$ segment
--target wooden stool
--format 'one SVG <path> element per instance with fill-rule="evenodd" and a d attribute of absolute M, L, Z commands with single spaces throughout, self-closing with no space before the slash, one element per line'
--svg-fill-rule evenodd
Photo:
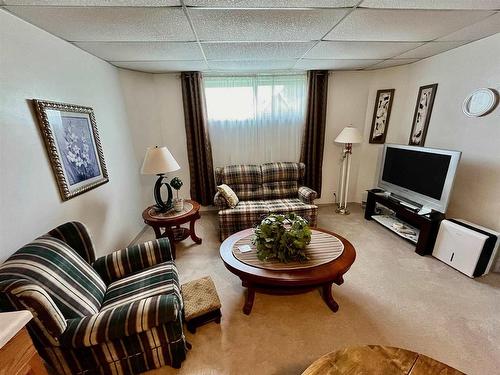
<path fill-rule="evenodd" d="M 184 316 L 188 330 L 192 333 L 196 333 L 196 328 L 209 322 L 214 321 L 219 324 L 222 316 L 220 311 L 221 305 L 216 289 L 211 277 L 207 276 L 200 279 L 189 282 L 182 285 L 182 292 L 184 304 Z"/>

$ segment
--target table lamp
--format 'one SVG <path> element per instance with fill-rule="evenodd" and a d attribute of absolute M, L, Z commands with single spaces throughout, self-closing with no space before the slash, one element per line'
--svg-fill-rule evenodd
<path fill-rule="evenodd" d="M 358 129 L 351 126 L 349 126 L 344 128 L 336 138 L 334 142 L 339 143 L 343 143 L 344 147 L 342 156 L 341 179 L 338 208 L 337 206 L 336 212 L 342 214 L 347 215 L 350 213 L 347 207 L 350 167 L 350 157 L 352 153 L 352 144 L 362 142 L 362 136 Z"/>
<path fill-rule="evenodd" d="M 154 187 L 154 196 L 156 203 L 156 212 L 166 212 L 172 208 L 172 190 L 168 182 L 163 181 L 165 173 L 175 171 L 180 169 L 180 166 L 166 147 L 161 147 L 155 146 L 147 149 L 141 170 L 141 174 L 154 174 L 159 175 Z M 163 201 L 161 195 L 161 188 L 163 184 L 167 187 L 168 195 L 166 203 Z"/>

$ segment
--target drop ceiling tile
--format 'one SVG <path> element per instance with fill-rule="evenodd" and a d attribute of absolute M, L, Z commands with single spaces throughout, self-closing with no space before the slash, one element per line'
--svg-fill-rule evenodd
<path fill-rule="evenodd" d="M 499 12 L 492 15 L 485 19 L 438 39 L 438 41 L 472 41 L 486 37 L 500 32 L 500 12 Z"/>
<path fill-rule="evenodd" d="M 446 51 L 457 47 L 466 43 L 467 42 L 430 42 L 423 45 L 412 50 L 406 52 L 396 57 L 398 59 L 415 58 L 420 59 L 429 57 Z"/>
<path fill-rule="evenodd" d="M 372 70 L 386 68 L 392 67 L 409 64 L 417 61 L 420 59 L 390 59 L 381 62 L 375 65 L 369 67 L 365 70 Z"/>
<path fill-rule="evenodd" d="M 491 10 L 500 9 L 500 0 L 364 0 L 361 5 L 361 7 L 374 8 L 406 9 L 477 9 L 484 9 Z"/>
<path fill-rule="evenodd" d="M 324 38 L 328 40 L 375 41 L 429 41 L 450 33 L 480 20 L 492 13 L 488 11 L 455 11 L 407 10 L 388 10 L 356 9 L 350 14 L 333 30 Z"/>
<path fill-rule="evenodd" d="M 292 69 L 296 61 L 297 60 L 290 59 L 288 60 L 265 60 L 251 61 L 247 60 L 243 61 L 215 60 L 209 60 L 208 62 L 210 70 L 233 71 L 258 71 L 281 70 L 288 70 Z"/>
<path fill-rule="evenodd" d="M 191 41 L 195 39 L 188 22 L 181 8 L 115 7 L 42 7 L 26 6 L 12 7 L 6 6 L 7 9 L 21 18 L 57 36 L 70 41 L 164 41 L 168 40 L 179 41 Z"/>
<path fill-rule="evenodd" d="M 5 5 L 25 5 L 48 6 L 156 6 L 180 6 L 180 0 L 105 0 L 107 1 L 99 0 L 4 0 Z"/>
<path fill-rule="evenodd" d="M 300 58 L 307 50 L 313 46 L 315 42 L 243 42 L 237 43 L 231 42 L 229 43 L 202 43 L 203 49 L 208 59 L 217 60 L 268 60 L 272 59 L 283 60 L 295 58 Z"/>
<path fill-rule="evenodd" d="M 112 61 L 141 61 L 164 60 L 203 60 L 203 56 L 197 42 L 77 42 L 76 45 L 86 51 L 105 60 Z"/>
<path fill-rule="evenodd" d="M 112 64 L 118 67 L 133 70 L 151 73 L 180 72 L 181 71 L 199 71 L 206 70 L 208 65 L 203 61 L 148 61 L 150 62 L 142 61 L 133 61 L 131 62 L 112 62 Z"/>
<path fill-rule="evenodd" d="M 252 8 L 273 8 L 286 7 L 290 8 L 297 7 L 315 7 L 330 8 L 351 7 L 360 1 L 356 0 L 185 0 L 184 2 L 187 6 L 210 7 Z"/>
<path fill-rule="evenodd" d="M 317 44 L 314 48 L 309 51 L 305 57 L 311 59 L 387 59 L 422 45 L 422 43 L 416 42 L 341 42 L 325 41 Z"/>
<path fill-rule="evenodd" d="M 295 68 L 300 69 L 315 69 L 338 70 L 356 70 L 365 68 L 383 61 L 379 59 L 365 59 L 367 60 L 359 59 L 302 59 L 296 64 Z"/>
<path fill-rule="evenodd" d="M 320 39 L 329 29 L 345 15 L 347 11 L 343 9 L 291 10 L 281 10 L 277 9 L 267 10 L 239 10 L 217 9 L 205 9 L 189 8 L 189 12 L 199 37 L 202 41 L 307 41 Z"/>

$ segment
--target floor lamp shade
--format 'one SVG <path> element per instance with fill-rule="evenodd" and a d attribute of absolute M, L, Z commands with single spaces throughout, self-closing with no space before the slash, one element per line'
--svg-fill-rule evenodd
<path fill-rule="evenodd" d="M 141 172 L 143 174 L 157 174 L 157 175 L 178 170 L 181 168 L 170 152 L 166 147 L 157 147 L 150 147 L 147 149 L 145 157 L 142 165 Z"/>
<path fill-rule="evenodd" d="M 172 208 L 172 190 L 168 182 L 164 182 L 164 174 L 168 172 L 172 172 L 180 169 L 180 166 L 166 147 L 159 147 L 149 147 L 146 152 L 141 171 L 142 174 L 154 174 L 159 175 L 154 187 L 154 196 L 156 203 L 156 210 L 159 212 L 166 212 Z M 161 187 L 164 185 L 167 189 L 168 194 L 166 203 L 161 196 Z"/>
<path fill-rule="evenodd" d="M 335 142 L 338 143 L 348 143 L 346 144 L 361 143 L 362 141 L 362 137 L 361 133 L 357 128 L 350 126 L 348 126 L 343 129 L 340 134 L 336 137 Z"/>
<path fill-rule="evenodd" d="M 339 194 L 339 203 L 336 212 L 343 214 L 349 214 L 349 210 L 347 208 L 349 182 L 350 168 L 350 159 L 352 152 L 352 143 L 362 143 L 362 134 L 356 127 L 348 126 L 343 129 L 340 134 L 336 137 L 335 142 L 344 144 L 342 160 Z"/>

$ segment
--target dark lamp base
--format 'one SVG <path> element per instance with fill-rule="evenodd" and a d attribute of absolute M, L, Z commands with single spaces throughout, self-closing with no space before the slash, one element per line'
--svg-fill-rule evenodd
<path fill-rule="evenodd" d="M 160 174 L 155 184 L 154 189 L 154 196 L 156 203 L 155 208 L 157 212 L 163 213 L 173 209 L 172 198 L 172 190 L 168 182 L 163 181 L 164 177 L 163 174 Z M 166 185 L 168 194 L 166 203 L 162 198 L 161 193 L 161 189 L 162 185 Z"/>

